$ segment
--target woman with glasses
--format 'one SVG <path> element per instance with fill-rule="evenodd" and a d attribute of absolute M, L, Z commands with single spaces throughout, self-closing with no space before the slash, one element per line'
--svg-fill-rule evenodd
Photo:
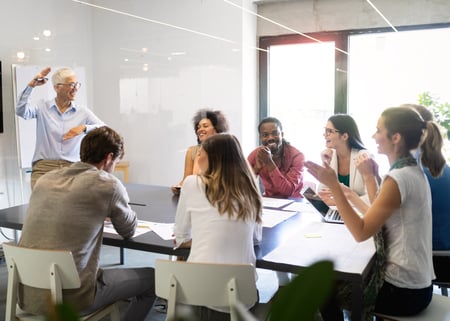
<path fill-rule="evenodd" d="M 327 163 L 321 166 L 312 162 L 306 162 L 305 166 L 313 176 L 330 187 L 340 214 L 346 226 L 357 242 L 362 242 L 382 232 L 384 242 L 385 264 L 378 266 L 382 278 L 378 288 L 374 292 L 375 296 L 371 297 L 375 312 L 396 316 L 408 316 L 416 314 L 425 309 L 431 301 L 433 292 L 432 281 L 434 277 L 432 258 L 432 198 L 429 184 L 422 168 L 427 168 L 433 177 L 440 177 L 446 164 L 445 159 L 441 153 L 443 142 L 438 126 L 432 121 L 425 121 L 414 109 L 407 107 L 393 107 L 384 110 L 379 118 L 373 137 L 377 145 L 378 153 L 386 155 L 390 165 L 390 169 L 383 179 L 379 192 L 364 216 L 360 217 L 350 205 L 333 171 Z M 323 320 L 343 320 L 343 315 L 339 308 L 339 297 L 321 309 Z M 411 154 L 411 150 L 420 149 L 419 162 Z M 364 173 L 364 179 L 374 179 L 374 173 Z M 363 297 L 366 306 L 369 302 L 369 297 Z"/>
<path fill-rule="evenodd" d="M 355 198 L 355 194 L 367 203 L 369 202 L 369 198 L 367 194 L 366 184 L 357 166 L 362 159 L 367 158 L 372 158 L 362 142 L 358 128 L 356 123 L 352 117 L 346 114 L 335 114 L 328 119 L 323 135 L 325 139 L 326 149 L 321 153 L 322 161 L 327 164 L 335 171 L 339 181 L 346 191 L 348 197 Z M 319 194 L 328 205 L 336 205 L 329 190 L 324 184 L 319 185 Z M 369 192 L 375 194 L 378 186 L 369 186 Z M 378 168 L 376 163 L 372 161 L 374 172 L 378 172 Z"/>
<path fill-rule="evenodd" d="M 31 186 L 33 188 L 38 178 L 51 170 L 67 166 L 80 160 L 79 152 L 81 141 L 88 131 L 105 125 L 90 109 L 74 103 L 80 84 L 75 73 L 71 68 L 62 68 L 56 71 L 52 77 L 53 88 L 56 94 L 55 98 L 46 101 L 42 100 L 32 105 L 31 97 L 34 87 L 47 84 L 48 76 L 51 71 L 51 67 L 46 67 L 31 80 L 20 95 L 16 107 L 16 114 L 26 120 L 31 119 L 36 119 L 36 144 L 32 163 Z"/>

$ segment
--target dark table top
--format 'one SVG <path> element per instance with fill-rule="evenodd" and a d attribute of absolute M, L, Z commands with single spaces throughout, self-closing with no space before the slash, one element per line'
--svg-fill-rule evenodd
<path fill-rule="evenodd" d="M 257 267 L 279 271 L 296 273 L 301 269 L 317 261 L 326 259 L 334 262 L 337 279 L 350 281 L 354 284 L 352 293 L 353 297 L 352 319 L 359 320 L 361 313 L 362 287 L 363 281 L 368 275 L 375 258 L 375 249 L 372 239 L 361 243 L 357 243 L 343 224 L 322 223 L 320 214 L 309 212 L 299 212 L 271 228 L 264 227 L 262 241 L 254 247 L 257 259 Z M 137 214 L 140 220 L 164 223 L 174 223 L 178 200 L 178 196 L 174 196 L 169 187 L 135 184 L 125 184 L 130 197 L 130 204 Z M 103 243 L 107 245 L 178 256 L 188 256 L 189 249 L 174 249 L 174 240 L 164 240 L 154 232 L 150 231 L 126 241 L 116 234 L 104 233 Z M 17 206 L 0 210 L 0 227 L 21 230 L 26 214 L 27 204 Z"/>
<path fill-rule="evenodd" d="M 355 242 L 345 226 L 321 222 L 320 215 L 313 213 L 298 213 L 288 219 L 271 228 L 264 227 L 262 242 L 255 247 L 258 267 L 288 272 L 297 272 L 299 268 L 310 265 L 314 260 L 325 259 L 330 259 L 334 261 L 341 279 L 358 280 L 365 277 L 372 263 L 375 251 L 371 240 L 361 243 Z M 169 187 L 138 184 L 125 184 L 130 197 L 130 204 L 141 220 L 173 224 L 179 197 L 174 195 Z M 182 256 L 188 255 L 188 249 L 173 249 L 174 245 L 173 240 L 164 240 L 155 233 L 150 231 L 128 240 L 123 240 L 120 236 L 115 234 L 105 233 L 103 243 L 108 245 L 171 255 Z M 0 226 L 8 228 L 20 230 L 25 219 L 27 204 L 0 210 Z"/>

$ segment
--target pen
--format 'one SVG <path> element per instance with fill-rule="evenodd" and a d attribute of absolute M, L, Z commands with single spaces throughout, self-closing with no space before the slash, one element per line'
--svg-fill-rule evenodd
<path fill-rule="evenodd" d="M 128 204 L 130 205 L 141 206 L 146 206 L 146 204 L 138 203 L 129 202 Z"/>

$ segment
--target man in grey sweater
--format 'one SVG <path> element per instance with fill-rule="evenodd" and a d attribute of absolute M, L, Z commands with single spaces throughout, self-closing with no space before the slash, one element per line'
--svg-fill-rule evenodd
<path fill-rule="evenodd" d="M 32 248 L 51 249 L 64 249 L 72 251 L 81 280 L 81 288 L 64 291 L 64 301 L 72 304 L 83 315 L 118 300 L 131 299 L 124 320 L 137 321 L 145 319 L 155 299 L 154 280 L 154 270 L 150 268 L 137 268 L 99 269 L 99 260 L 105 219 L 110 220 L 118 233 L 125 238 L 131 238 L 136 230 L 138 220 L 135 213 L 128 204 L 129 198 L 124 186 L 112 173 L 117 162 L 122 158 L 124 151 L 123 139 L 113 130 L 107 127 L 100 127 L 89 132 L 82 141 L 80 151 L 81 160 L 68 167 L 52 171 L 41 177 L 37 182 L 30 199 L 27 215 L 19 245 Z M 20 305 L 26 312 L 45 314 L 48 310 L 48 295 L 47 290 L 28 287 L 23 287 L 20 292 Z"/>

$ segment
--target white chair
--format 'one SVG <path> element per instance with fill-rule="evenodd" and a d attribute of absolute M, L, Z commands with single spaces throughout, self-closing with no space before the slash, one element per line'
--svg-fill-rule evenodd
<path fill-rule="evenodd" d="M 389 321 L 450 321 L 450 297 L 444 296 L 437 294 L 433 294 L 432 300 L 429 306 L 423 311 L 418 314 L 413 316 L 403 317 L 392 316 L 375 313 L 374 315 L 384 320 Z"/>
<path fill-rule="evenodd" d="M 71 251 L 33 249 L 18 246 L 12 243 L 3 243 L 3 250 L 5 255 L 8 272 L 8 279 L 5 321 L 28 320 L 44 320 L 44 316 L 38 316 L 21 311 L 17 305 L 18 283 L 37 288 L 49 289 L 51 293 L 52 302 L 56 304 L 62 302 L 62 298 L 63 289 L 75 289 L 80 287 L 80 280 Z M 97 321 L 110 314 L 112 321 L 119 321 L 120 319 L 118 304 L 114 303 L 81 318 L 81 320 Z"/>
<path fill-rule="evenodd" d="M 231 311 L 230 316 L 232 321 L 238 320 L 234 306 L 241 304 L 248 306 L 252 306 L 257 302 L 258 297 L 255 279 L 255 267 L 249 264 L 230 264 L 196 263 L 177 261 L 163 260 L 157 259 L 156 264 L 155 273 L 156 295 L 167 300 L 167 315 L 166 320 L 175 320 L 176 314 L 176 303 L 181 304 L 199 306 L 213 306 L 230 307 Z"/>
<path fill-rule="evenodd" d="M 450 280 L 445 280 L 447 281 L 443 281 L 437 282 L 439 281 L 433 281 L 433 284 L 438 286 L 439 287 L 440 287 L 442 295 L 447 296 L 448 296 L 448 288 L 450 288 Z M 433 251 L 433 256 L 450 256 L 450 251 Z"/>

